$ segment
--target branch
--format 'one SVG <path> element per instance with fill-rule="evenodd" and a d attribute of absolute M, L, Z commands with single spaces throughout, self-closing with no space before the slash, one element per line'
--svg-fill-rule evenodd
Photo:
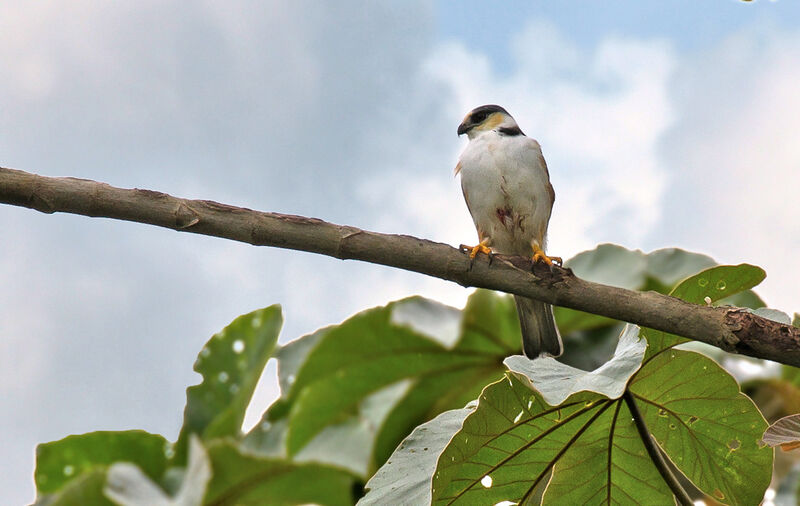
<path fill-rule="evenodd" d="M 0 202 L 30 208 L 46 213 L 62 212 L 145 223 L 181 231 L 219 237 L 261 246 L 270 246 L 317 253 L 341 259 L 354 259 L 408 270 L 469 286 L 498 290 L 528 297 L 549 303 L 629 322 L 704 342 L 727 351 L 800 367 L 800 329 L 778 323 L 735 308 L 700 306 L 654 292 L 638 292 L 586 281 L 576 277 L 571 270 L 536 265 L 532 274 L 527 259 L 498 256 L 490 266 L 486 260 L 477 260 L 472 267 L 467 256 L 451 246 L 409 236 L 375 233 L 348 226 L 335 225 L 315 218 L 255 211 L 204 200 L 188 200 L 149 190 L 115 188 L 106 184 L 75 178 L 51 178 L 0 167 Z"/>

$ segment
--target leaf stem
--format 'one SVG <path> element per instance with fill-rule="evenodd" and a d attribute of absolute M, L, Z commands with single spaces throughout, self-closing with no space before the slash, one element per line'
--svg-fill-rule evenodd
<path fill-rule="evenodd" d="M 692 506 L 693 502 L 669 468 L 659 448 L 651 435 L 642 415 L 630 391 L 626 389 L 623 397 L 631 413 L 635 424 L 640 436 L 649 455 L 662 477 L 673 493 L 680 504 L 684 506 Z"/>

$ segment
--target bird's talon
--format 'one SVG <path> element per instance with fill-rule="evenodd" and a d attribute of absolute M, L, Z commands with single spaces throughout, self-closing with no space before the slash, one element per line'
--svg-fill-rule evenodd
<path fill-rule="evenodd" d="M 534 264 L 541 261 L 550 267 L 551 271 L 554 263 L 559 266 L 562 266 L 562 258 L 553 256 L 554 257 L 548 257 L 538 246 L 534 246 L 532 260 Z"/>
<path fill-rule="evenodd" d="M 487 245 L 487 241 L 482 241 L 477 245 L 473 247 L 467 246 L 462 244 L 459 249 L 465 252 L 469 252 L 470 259 L 474 260 L 478 253 L 482 252 L 490 256 L 494 254 L 491 249 Z"/>

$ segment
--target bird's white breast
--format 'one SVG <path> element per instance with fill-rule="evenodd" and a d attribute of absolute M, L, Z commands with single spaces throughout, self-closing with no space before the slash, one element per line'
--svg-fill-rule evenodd
<path fill-rule="evenodd" d="M 534 140 L 524 136 L 508 136 L 490 131 L 471 140 L 460 157 L 461 184 L 471 214 L 480 234 L 490 239 L 492 248 L 499 253 L 522 255 L 529 255 L 531 251 L 531 242 L 536 240 L 543 249 L 552 203 L 549 180 L 539 144 Z"/>

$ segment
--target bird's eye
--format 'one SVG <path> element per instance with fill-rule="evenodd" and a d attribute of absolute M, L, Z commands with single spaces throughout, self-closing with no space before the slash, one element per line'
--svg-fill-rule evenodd
<path fill-rule="evenodd" d="M 473 114 L 471 118 L 471 119 L 473 123 L 478 124 L 482 122 L 486 119 L 487 115 L 487 113 L 482 111 L 474 113 Z"/>

